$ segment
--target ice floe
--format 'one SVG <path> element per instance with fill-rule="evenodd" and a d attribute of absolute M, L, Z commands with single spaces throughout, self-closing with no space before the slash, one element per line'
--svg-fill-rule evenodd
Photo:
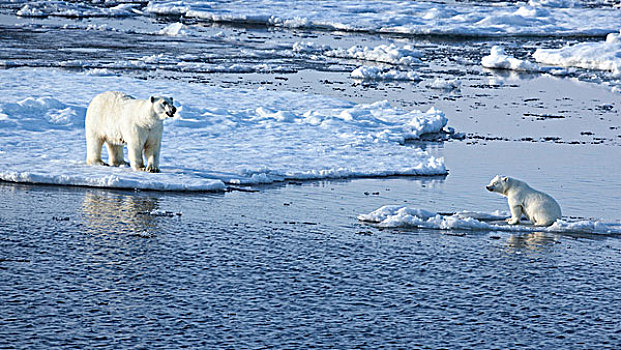
<path fill-rule="evenodd" d="M 178 22 L 167 25 L 157 33 L 161 35 L 175 36 L 179 36 L 188 35 L 192 33 L 192 31 L 188 29 L 188 27 L 182 23 Z"/>
<path fill-rule="evenodd" d="M 446 174 L 445 161 L 405 142 L 427 136 L 450 132 L 445 114 L 433 108 L 426 112 L 397 108 L 384 101 L 360 104 L 329 97 L 295 92 L 217 88 L 205 85 L 153 79 L 148 81 L 120 76 L 90 75 L 51 69 L 9 69 L 0 71 L 0 77 L 6 86 L 0 101 L 0 179 L 5 181 L 158 190 L 223 190 L 227 184 L 247 184 L 268 183 L 290 179 L 310 179 L 402 175 L 431 175 Z M 137 173 L 130 169 L 85 165 L 84 117 L 88 103 L 97 94 L 106 90 L 121 90 L 142 99 L 153 94 L 173 95 L 178 106 L 178 116 L 165 122 L 160 174 Z"/>
<path fill-rule="evenodd" d="M 386 67 L 370 66 L 360 66 L 353 71 L 350 75 L 352 79 L 369 80 L 390 80 L 413 81 L 418 81 L 422 79 L 415 73 L 411 71 L 400 71 L 392 69 Z"/>
<path fill-rule="evenodd" d="M 308 0 L 293 3 L 284 0 L 246 1 L 230 1 L 177 0 L 173 1 L 151 1 L 144 10 L 148 14 L 167 15 L 178 15 L 203 21 L 248 23 L 280 27 L 325 29 L 332 30 L 386 33 L 486 36 L 527 35 L 531 36 L 600 35 L 616 30 L 621 22 L 621 12 L 611 7 L 590 7 L 574 6 L 575 2 L 556 0 L 534 0 L 527 4 L 523 2 L 505 2 L 489 4 L 462 4 L 458 2 L 406 1 L 375 1 L 329 0 L 319 2 Z"/>
<path fill-rule="evenodd" d="M 621 75 L 621 31 L 608 34 L 604 42 L 587 42 L 564 47 L 559 49 L 537 49 L 533 55 L 537 62 L 548 65 L 568 67 L 575 67 L 598 70 L 609 71 L 616 75 Z"/>
<path fill-rule="evenodd" d="M 435 78 L 431 83 L 427 85 L 429 88 L 434 89 L 448 91 L 459 89 L 461 86 L 461 82 L 455 79 L 449 79 Z"/>
<path fill-rule="evenodd" d="M 527 232 L 546 232 L 592 234 L 621 234 L 621 223 L 607 223 L 590 220 L 568 220 L 562 219 L 547 227 L 537 227 L 530 225 L 509 225 L 503 221 L 511 215 L 509 213 L 498 211 L 490 213 L 471 211 L 465 211 L 454 213 L 439 213 L 422 209 L 398 205 L 386 205 L 370 213 L 359 215 L 358 220 L 371 223 L 387 228 L 419 228 L 443 230 Z"/>
<path fill-rule="evenodd" d="M 490 55 L 482 57 L 482 66 L 487 68 L 512 70 L 530 72 L 541 72 L 542 70 L 540 66 L 535 63 L 525 60 L 521 60 L 509 55 L 507 55 L 503 47 L 499 46 L 492 46 Z"/>
<path fill-rule="evenodd" d="M 93 6 L 88 2 L 58 1 L 30 1 L 17 11 L 17 16 L 30 17 L 45 17 L 49 16 L 70 17 L 121 17 L 130 16 L 143 13 L 138 10 L 140 4 L 120 4 L 111 7 L 97 6 Z"/>
<path fill-rule="evenodd" d="M 454 1 L 440 2 L 434 1 L 380 0 L 376 1 L 332 0 L 317 1 L 305 0 L 293 2 L 283 0 L 244 1 L 174 0 L 151 1 L 145 6 L 145 1 L 46 1 L 38 0 L 27 2 L 16 11 L 17 15 L 25 17 L 63 16 L 80 18 L 89 17 L 112 17 L 142 15 L 180 16 L 198 21 L 258 24 L 277 27 L 384 33 L 483 36 L 504 36 L 508 35 L 549 36 L 604 35 L 609 32 L 618 30 L 621 14 L 619 10 L 602 2 L 602 6 L 582 6 L 580 2 L 567 0 L 533 0 L 526 2 L 463 3 Z"/>
<path fill-rule="evenodd" d="M 419 51 L 408 45 L 400 47 L 393 44 L 387 45 L 379 45 L 373 48 L 358 46 L 353 46 L 348 49 L 344 49 L 338 48 L 324 52 L 324 55 L 332 57 L 354 59 L 387 63 L 398 65 L 411 65 L 421 63 L 420 57 L 422 56 L 422 52 Z"/>

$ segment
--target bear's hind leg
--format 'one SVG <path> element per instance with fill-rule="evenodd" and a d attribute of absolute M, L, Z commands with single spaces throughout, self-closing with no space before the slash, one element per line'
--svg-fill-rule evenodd
<path fill-rule="evenodd" d="M 108 157 L 109 162 L 108 162 L 110 166 L 115 166 L 117 167 L 123 165 L 127 165 L 127 162 L 124 161 L 123 149 L 123 145 L 114 145 L 107 142 L 106 142 L 109 158 Z"/>
<path fill-rule="evenodd" d="M 103 138 L 93 137 L 87 137 L 87 156 L 86 163 L 89 165 L 108 165 L 102 161 L 101 156 L 102 147 L 104 142 Z"/>

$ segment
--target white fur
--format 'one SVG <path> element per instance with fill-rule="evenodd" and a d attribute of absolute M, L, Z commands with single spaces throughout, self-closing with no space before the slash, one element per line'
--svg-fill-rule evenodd
<path fill-rule="evenodd" d="M 107 146 L 109 157 L 108 162 L 110 166 L 118 166 L 127 164 L 123 158 L 123 145 L 127 143 L 130 165 L 135 170 L 143 170 L 151 172 L 159 172 L 159 165 L 160 151 L 163 128 L 163 120 L 174 115 L 176 109 L 173 105 L 172 98 L 164 97 L 153 97 L 145 100 L 137 99 L 120 92 L 111 91 L 99 94 L 90 103 L 87 110 L 85 123 L 87 147 L 87 165 L 106 165 L 101 158 L 101 150 L 103 143 Z M 143 160 L 143 151 L 148 163 L 145 168 Z"/>
<path fill-rule="evenodd" d="M 523 213 L 535 226 L 549 226 L 557 220 L 561 218 L 561 209 L 558 203 L 549 195 L 534 189 L 524 182 L 510 177 L 502 177 L 498 175 L 491 180 L 491 183 L 485 187 L 490 191 L 499 193 L 507 198 L 510 208 L 512 217 L 506 220 L 508 223 L 514 225 L 519 223 Z"/>

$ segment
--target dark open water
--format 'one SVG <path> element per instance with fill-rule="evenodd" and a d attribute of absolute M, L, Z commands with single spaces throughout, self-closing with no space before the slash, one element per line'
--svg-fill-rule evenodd
<path fill-rule="evenodd" d="M 248 349 L 271 348 L 441 348 L 618 349 L 621 344 L 619 238 L 566 236 L 540 233 L 515 235 L 495 232 L 383 231 L 356 223 L 354 212 L 374 208 L 386 198 L 364 196 L 361 191 L 379 185 L 408 196 L 424 183 L 409 178 L 284 185 L 252 193 L 232 193 L 221 195 L 183 195 L 7 185 L 0 186 L 0 289 L 0 347 L 24 349 L 73 348 L 133 349 L 214 348 Z M 142 213 L 156 209 L 183 213 L 179 217 L 154 217 Z"/>

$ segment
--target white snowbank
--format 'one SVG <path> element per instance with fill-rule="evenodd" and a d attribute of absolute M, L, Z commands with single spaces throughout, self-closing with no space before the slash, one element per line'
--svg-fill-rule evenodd
<path fill-rule="evenodd" d="M 369 80 L 390 80 L 413 81 L 420 81 L 421 79 L 417 74 L 411 71 L 399 71 L 394 69 L 390 69 L 386 67 L 368 66 L 361 66 L 352 71 L 350 76 L 354 79 Z"/>
<path fill-rule="evenodd" d="M 446 174 L 445 161 L 404 142 L 442 131 L 448 121 L 443 113 L 433 108 L 426 112 L 402 110 L 384 101 L 367 104 L 358 104 L 329 97 L 292 92 L 219 88 L 167 80 L 143 80 L 120 76 L 93 76 L 50 69 L 0 69 L 0 78 L 6 85 L 0 100 L 0 180 L 12 181 L 123 188 L 166 190 L 222 190 L 225 184 L 247 184 L 268 183 L 290 179 L 313 179 L 399 175 L 427 175 Z M 178 116 L 165 122 L 160 174 L 137 173 L 128 168 L 85 166 L 84 117 L 88 103 L 96 94 L 107 90 L 121 90 L 140 98 L 156 94 L 173 95 L 178 106 Z"/>
<path fill-rule="evenodd" d="M 605 42 L 592 42 L 582 43 L 558 49 L 537 49 L 533 55 L 538 62 L 549 65 L 568 67 L 575 67 L 598 70 L 610 71 L 617 75 L 621 75 L 621 31 L 616 33 L 609 33 L 606 38 Z"/>
<path fill-rule="evenodd" d="M 506 2 L 485 4 L 480 2 L 475 5 L 451 1 L 447 2 L 396 0 L 363 1 L 351 0 L 326 0 L 322 1 L 302 0 L 294 3 L 284 0 L 240 1 L 171 0 L 167 1 L 151 1 L 145 9 L 146 13 L 164 15 L 178 15 L 211 22 L 226 22 L 249 23 L 281 27 L 297 28 L 302 27 L 309 28 L 387 33 L 458 35 L 481 36 L 531 35 L 547 36 L 554 35 L 602 35 L 617 30 L 621 19 L 621 11 L 613 8 L 570 7 L 568 1 L 556 0 L 533 0 L 528 6 L 523 2 L 512 3 Z"/>
<path fill-rule="evenodd" d="M 491 231 L 526 232 L 548 232 L 594 234 L 621 234 L 621 224 L 613 223 L 604 223 L 597 221 L 590 221 L 586 220 L 574 221 L 559 220 L 548 227 L 537 227 L 526 225 L 508 225 L 501 221 L 511 216 L 507 213 L 501 212 L 486 213 L 478 212 L 460 212 L 453 214 L 442 214 L 417 208 L 395 205 L 387 205 L 367 214 L 358 215 L 359 220 L 376 224 L 381 227 L 391 228 L 404 227 L 444 230 Z"/>

